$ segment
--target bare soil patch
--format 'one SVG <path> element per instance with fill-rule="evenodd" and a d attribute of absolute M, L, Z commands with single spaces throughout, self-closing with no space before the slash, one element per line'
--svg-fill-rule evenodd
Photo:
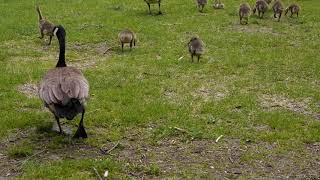
<path fill-rule="evenodd" d="M 227 95 L 228 92 L 226 90 L 224 91 L 220 90 L 216 90 L 212 88 L 208 88 L 208 87 L 203 86 L 201 87 L 195 91 L 192 95 L 197 98 L 201 98 L 206 102 L 211 101 L 209 100 L 214 100 L 218 101 L 224 99 Z"/>
<path fill-rule="evenodd" d="M 60 148 L 50 148 L 51 142 L 53 137 L 48 136 L 44 134 L 40 134 L 36 128 L 30 128 L 32 129 L 22 130 L 18 129 L 8 135 L 5 139 L 1 140 L 0 145 L 0 177 L 7 177 L 5 178 L 20 176 L 23 174 L 23 165 L 29 161 L 33 160 L 38 162 L 43 163 L 58 161 L 68 159 L 86 159 L 88 158 L 95 159 L 102 155 L 98 148 L 93 147 L 85 143 L 73 141 L 70 138 L 70 143 L 63 144 Z M 29 156 L 23 157 L 9 157 L 8 152 L 9 148 L 13 146 L 20 146 L 26 143 L 32 145 L 33 143 L 33 154 Z M 58 134 L 55 136 L 59 136 Z"/>
<path fill-rule="evenodd" d="M 318 113 L 312 112 L 310 108 L 311 98 L 307 98 L 300 101 L 296 100 L 290 99 L 281 95 L 274 95 L 264 94 L 258 97 L 262 108 L 268 111 L 276 110 L 277 109 L 281 108 L 289 110 L 294 112 L 300 114 L 311 116 L 316 119 L 320 119 L 320 117 Z"/>
<path fill-rule="evenodd" d="M 36 98 L 38 95 L 38 85 L 33 83 L 25 83 L 27 84 L 23 84 L 17 87 L 17 90 L 21 93 L 25 95 L 26 97 L 31 98 Z"/>
<path fill-rule="evenodd" d="M 124 170 L 127 176 L 137 178 L 157 179 L 162 178 L 168 178 L 174 176 L 180 177 L 195 176 L 199 178 L 214 177 L 220 179 L 226 178 L 230 179 L 246 177 L 264 177 L 274 179 L 284 179 L 293 178 L 297 179 L 312 178 L 316 179 L 320 177 L 319 148 L 318 144 L 307 145 L 307 150 L 303 156 L 294 152 L 290 152 L 287 154 L 278 154 L 276 150 L 282 146 L 277 143 L 243 141 L 226 137 L 217 142 L 213 139 L 189 139 L 184 136 L 182 132 L 172 137 L 159 140 L 151 143 L 148 131 L 152 128 L 148 127 L 148 129 L 141 129 L 135 133 L 129 132 L 123 139 L 119 140 L 119 145 L 115 147 L 118 142 L 113 142 L 107 141 L 99 147 L 91 146 L 84 142 L 70 142 L 58 148 L 50 148 L 50 141 L 52 141 L 52 137 L 39 133 L 34 137 L 36 129 L 29 129 L 24 131 L 18 130 L 14 132 L 0 143 L 0 177 L 10 177 L 19 176 L 23 174 L 22 164 L 26 161 L 32 160 L 44 163 L 58 161 L 65 159 L 99 159 L 110 156 L 110 155 L 124 165 Z M 10 158 L 7 154 L 7 150 L 10 146 L 24 143 L 26 139 L 31 140 L 35 145 L 33 155 L 23 158 Z M 153 166 L 159 167 L 159 174 L 154 174 L 149 168 Z M 110 153 L 106 154 L 110 149 Z"/>
<path fill-rule="evenodd" d="M 230 29 L 233 31 L 242 32 L 252 34 L 260 34 L 258 33 L 266 34 L 270 34 L 276 36 L 282 35 L 280 34 L 272 29 L 273 28 L 268 27 L 256 26 L 252 25 L 248 25 L 244 26 L 244 25 L 235 24 L 230 27 Z"/>
<path fill-rule="evenodd" d="M 96 55 L 103 55 L 107 53 L 108 53 L 109 50 L 112 50 L 112 47 L 106 44 L 108 43 L 104 42 L 101 42 L 99 43 L 76 43 L 71 45 L 70 48 L 71 50 L 75 50 L 76 51 L 85 53 L 86 52 L 93 52 L 98 54 Z"/>

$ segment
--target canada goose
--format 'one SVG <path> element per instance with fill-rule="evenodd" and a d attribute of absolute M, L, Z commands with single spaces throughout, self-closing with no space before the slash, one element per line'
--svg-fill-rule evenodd
<path fill-rule="evenodd" d="M 43 39 L 44 35 L 48 36 L 50 37 L 48 45 L 52 44 L 51 43 L 52 38 L 54 35 L 54 31 L 55 25 L 49 21 L 44 19 L 44 17 L 42 15 L 39 5 L 37 5 L 36 7 L 36 11 L 38 12 L 39 25 L 40 35 L 40 37 L 38 38 Z"/>
<path fill-rule="evenodd" d="M 274 18 L 277 18 L 277 14 L 279 14 L 278 18 L 278 22 L 280 21 L 284 8 L 284 7 L 281 1 L 280 0 L 276 0 L 272 7 L 272 8 L 274 12 Z"/>
<path fill-rule="evenodd" d="M 214 8 L 217 9 L 224 9 L 224 4 L 220 2 L 222 1 L 220 0 L 215 0 L 214 4 L 213 5 Z"/>
<path fill-rule="evenodd" d="M 248 24 L 248 20 L 250 15 L 251 8 L 250 7 L 247 3 L 243 3 L 242 5 L 241 3 L 239 10 L 240 24 L 243 24 L 243 19 L 245 19 L 245 24 Z"/>
<path fill-rule="evenodd" d="M 136 36 L 134 32 L 128 29 L 126 29 L 124 30 L 119 33 L 119 39 L 121 44 L 122 50 L 123 52 L 124 45 L 125 43 L 129 43 L 130 45 L 130 49 L 132 49 L 132 45 L 134 45 L 135 47 L 136 43 Z"/>
<path fill-rule="evenodd" d="M 300 9 L 301 9 L 299 5 L 295 3 L 293 4 L 291 4 L 287 9 L 286 7 L 285 14 L 286 16 L 288 12 L 290 9 L 291 14 L 290 17 L 294 16 L 292 15 L 294 14 L 298 15 L 296 16 L 298 17 Z"/>
<path fill-rule="evenodd" d="M 192 37 L 188 44 L 189 52 L 190 53 L 192 62 L 193 62 L 193 57 L 196 56 L 197 56 L 198 60 L 198 62 L 200 61 L 200 57 L 203 53 L 204 51 L 204 47 L 203 43 L 200 38 L 195 36 L 196 37 Z"/>
<path fill-rule="evenodd" d="M 63 133 L 60 123 L 60 118 L 65 118 L 68 120 L 72 120 L 77 114 L 82 113 L 81 119 L 77 130 L 73 138 L 87 138 L 87 134 L 83 125 L 83 121 L 85 113 L 85 103 L 89 96 L 89 86 L 88 82 L 83 75 L 80 70 L 72 67 L 67 67 L 65 60 L 65 39 L 66 33 L 64 28 L 60 25 L 54 28 L 54 34 L 59 41 L 60 52 L 59 53 L 59 59 L 55 67 L 47 72 L 40 83 L 39 88 L 39 97 L 43 102 L 45 106 L 53 113 L 57 122 L 60 132 Z"/>
<path fill-rule="evenodd" d="M 261 18 L 263 18 L 264 13 L 268 10 L 268 4 L 263 0 L 257 0 L 254 9 L 253 7 L 253 11 L 254 15 L 257 10 L 258 12 L 258 16 Z"/>
<path fill-rule="evenodd" d="M 149 14 L 151 14 L 151 11 L 150 4 L 158 4 L 159 6 L 159 13 L 157 14 L 162 14 L 160 7 L 161 9 L 161 0 L 143 0 L 147 3 L 149 10 Z"/>
<path fill-rule="evenodd" d="M 203 10 L 206 4 L 207 4 L 207 0 L 197 0 L 198 8 L 200 12 L 203 12 Z M 201 8 L 201 9 L 200 10 L 200 8 Z"/>

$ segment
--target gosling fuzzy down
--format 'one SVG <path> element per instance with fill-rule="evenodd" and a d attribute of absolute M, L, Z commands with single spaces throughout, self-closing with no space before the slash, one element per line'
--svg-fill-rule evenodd
<path fill-rule="evenodd" d="M 242 5 L 241 3 L 239 10 L 240 24 L 248 24 L 250 14 L 251 10 L 251 9 L 248 3 L 243 3 Z M 245 22 L 243 21 L 244 19 L 245 21 Z"/>
<path fill-rule="evenodd" d="M 204 53 L 204 45 L 202 41 L 199 37 L 192 37 L 188 44 L 189 54 L 190 52 L 192 63 L 194 60 L 194 56 L 197 56 L 198 60 L 199 63 L 201 55 Z"/>
<path fill-rule="evenodd" d="M 149 10 L 149 14 L 151 14 L 151 9 L 150 5 L 153 4 L 158 4 L 159 9 L 158 14 L 161 15 L 162 14 L 161 7 L 161 1 L 163 0 L 143 0 L 147 3 Z"/>
<path fill-rule="evenodd" d="M 291 13 L 290 17 L 293 17 L 293 14 L 296 14 L 298 18 L 300 10 L 301 9 L 299 5 L 295 3 L 293 4 L 291 4 L 287 9 L 286 7 L 285 14 L 286 16 L 289 10 Z"/>
<path fill-rule="evenodd" d="M 279 22 L 281 18 L 282 14 L 284 10 L 284 7 L 281 1 L 280 0 L 276 0 L 273 5 L 272 8 L 274 12 L 274 18 L 278 18 L 278 23 Z M 278 14 L 278 17 L 277 16 Z"/>
<path fill-rule="evenodd" d="M 131 50 L 133 45 L 134 47 L 136 44 L 136 36 L 134 32 L 128 29 L 125 29 L 119 33 L 119 40 L 121 44 L 122 50 L 122 52 L 124 48 L 124 44 L 129 43 L 130 47 Z"/>
<path fill-rule="evenodd" d="M 65 29 L 61 26 L 54 27 L 55 33 L 59 41 L 60 52 L 59 53 L 59 59 L 56 65 L 56 67 L 48 71 L 47 72 L 40 83 L 39 88 L 39 96 L 42 101 L 47 108 L 52 112 L 57 122 L 59 129 L 60 134 L 64 134 L 60 124 L 60 118 L 65 118 L 68 120 L 74 119 L 76 115 L 80 113 L 82 114 L 80 122 L 77 130 L 73 138 L 87 138 L 87 134 L 84 127 L 83 123 L 85 112 L 85 104 L 89 96 L 89 86 L 88 82 L 83 75 L 80 70 L 72 67 L 67 67 L 65 60 L 65 38 L 66 34 Z"/>
<path fill-rule="evenodd" d="M 213 3 L 213 8 L 218 9 L 224 9 L 224 4 L 220 2 L 222 1 L 220 0 L 215 0 L 214 5 Z"/>
<path fill-rule="evenodd" d="M 198 8 L 200 12 L 203 12 L 203 10 L 206 4 L 207 4 L 207 0 L 197 0 Z"/>
<path fill-rule="evenodd" d="M 54 35 L 54 30 L 56 26 L 52 23 L 44 18 L 41 12 L 39 5 L 36 6 L 36 10 L 38 14 L 39 27 L 40 35 L 40 37 L 38 38 L 43 39 L 45 35 L 48 36 L 49 36 L 49 41 L 48 45 L 50 45 L 52 40 L 52 38 Z"/>
<path fill-rule="evenodd" d="M 264 13 L 267 12 L 268 8 L 268 4 L 263 0 L 257 0 L 254 8 L 253 9 L 253 13 L 255 14 L 257 10 L 258 12 L 258 14 L 259 18 L 263 18 Z"/>

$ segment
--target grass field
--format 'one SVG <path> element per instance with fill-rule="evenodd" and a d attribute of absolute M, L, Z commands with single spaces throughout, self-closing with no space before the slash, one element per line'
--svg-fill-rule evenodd
<path fill-rule="evenodd" d="M 40 4 L 44 16 L 52 22 L 63 25 L 67 32 L 67 64 L 81 69 L 90 83 L 90 96 L 85 123 L 89 138 L 84 140 L 74 140 L 69 136 L 61 136 L 51 130 L 54 119 L 51 113 L 45 109 L 37 96 L 36 86 L 46 71 L 55 66 L 58 55 L 58 42 L 55 37 L 50 48 L 39 37 L 35 1 L 0 0 L 0 126 L 0 177 L 10 177 L 22 179 L 97 179 L 94 168 L 102 175 L 108 169 L 110 179 L 197 179 L 252 178 L 289 179 L 320 178 L 320 26 L 320 0 L 297 0 L 303 8 L 299 18 L 284 17 L 279 24 L 273 18 L 270 10 L 263 20 L 251 15 L 248 26 L 239 25 L 237 10 L 241 0 L 225 0 L 226 9 L 214 10 L 209 4 L 203 13 L 199 13 L 193 0 L 164 0 L 162 4 L 164 15 L 156 16 L 157 6 L 152 6 L 153 15 L 148 15 L 147 6 L 142 0 L 72 0 L 68 1 L 44 0 Z M 191 63 L 186 44 L 193 35 L 198 35 L 205 42 L 206 50 L 200 63 Z M 125 28 L 130 28 L 136 32 L 138 39 L 137 46 L 131 51 L 127 48 L 122 54 L 117 38 L 119 32 Z M 79 121 L 78 116 L 75 121 L 64 121 L 63 128 L 74 132 Z M 285 6 L 294 0 L 283 0 Z M 248 0 L 251 5 L 256 1 Z"/>

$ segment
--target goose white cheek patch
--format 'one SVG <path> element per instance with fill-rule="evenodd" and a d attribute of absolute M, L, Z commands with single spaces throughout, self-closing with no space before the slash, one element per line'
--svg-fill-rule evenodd
<path fill-rule="evenodd" d="M 58 30 L 58 28 L 55 28 L 54 32 L 53 33 L 55 37 Z"/>

